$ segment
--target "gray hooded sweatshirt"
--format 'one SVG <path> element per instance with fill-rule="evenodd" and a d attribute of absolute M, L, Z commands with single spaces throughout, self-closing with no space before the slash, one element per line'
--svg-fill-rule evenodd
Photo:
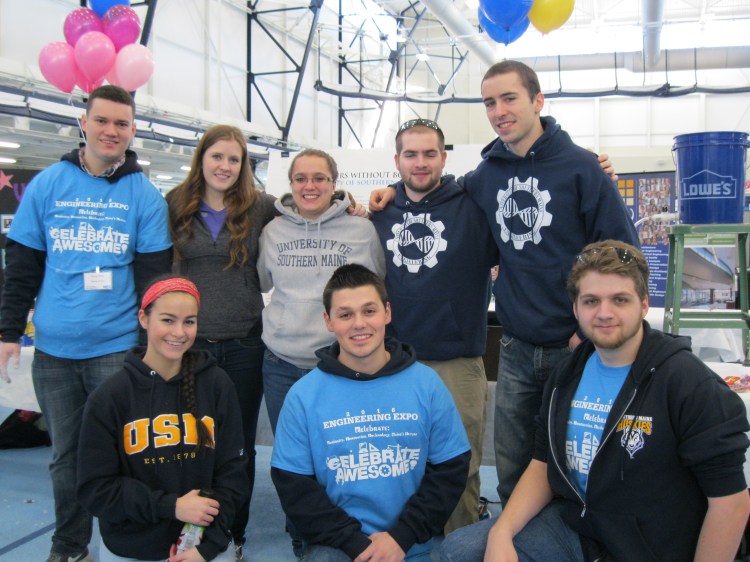
<path fill-rule="evenodd" d="M 291 194 L 287 194 L 274 203 L 281 214 L 264 228 L 260 240 L 260 255 L 257 267 L 262 291 L 266 292 L 274 288 L 270 303 L 263 311 L 263 340 L 270 351 L 282 359 L 300 368 L 311 369 L 317 365 L 316 349 L 331 345 L 336 338 L 327 330 L 323 317 L 324 308 L 322 298 L 324 287 L 336 269 L 344 264 L 359 263 L 384 278 L 385 272 L 384 254 L 375 229 L 369 220 L 347 214 L 348 200 L 334 199 L 332 206 L 315 220 L 308 220 L 297 213 Z"/>

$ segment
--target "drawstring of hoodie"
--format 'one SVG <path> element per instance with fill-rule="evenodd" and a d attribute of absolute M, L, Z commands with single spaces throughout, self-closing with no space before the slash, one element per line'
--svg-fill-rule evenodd
<path fill-rule="evenodd" d="M 318 274 L 320 274 L 322 270 L 322 256 L 321 231 L 322 227 L 320 226 L 322 221 L 318 220 L 317 223 L 317 238 L 318 242 L 317 247 L 318 254 L 317 259 L 318 270 Z"/>
<path fill-rule="evenodd" d="M 153 412 L 154 410 L 153 406 L 153 402 L 155 391 L 155 378 L 159 374 L 154 370 L 150 370 L 151 380 L 151 384 L 149 396 L 148 413 L 148 419 L 153 421 Z M 154 463 L 153 468 L 154 473 L 158 473 L 158 464 Z M 153 432 L 153 426 L 151 430 Z"/>
<path fill-rule="evenodd" d="M 515 202 L 514 196 L 516 189 L 515 190 L 516 179 L 520 179 L 518 177 L 520 165 L 527 157 L 530 158 L 530 173 L 527 180 L 530 186 L 533 187 L 533 183 L 535 171 L 535 151 L 530 150 L 525 157 L 515 159 L 515 169 L 511 181 L 511 195 L 508 201 Z M 518 214 L 511 211 L 510 226 L 510 232 L 518 232 L 516 223 Z M 505 149 L 514 154 L 507 143 L 502 143 Z M 526 229 L 526 224 L 522 226 Z"/>
<path fill-rule="evenodd" d="M 424 199 L 416 203 L 407 200 L 406 204 L 412 212 L 412 216 L 420 211 L 421 222 L 428 231 L 429 229 L 426 218 L 429 210 L 429 199 Z M 399 246 L 403 246 L 403 238 L 405 232 L 409 232 L 406 229 L 406 221 L 407 223 L 406 214 L 402 215 L 403 220 L 401 224 L 401 232 L 400 237 L 402 237 L 399 241 Z M 430 252 L 421 251 L 420 254 L 421 265 L 426 267 L 426 257 Z M 421 266 L 416 275 L 420 276 L 424 270 Z"/>

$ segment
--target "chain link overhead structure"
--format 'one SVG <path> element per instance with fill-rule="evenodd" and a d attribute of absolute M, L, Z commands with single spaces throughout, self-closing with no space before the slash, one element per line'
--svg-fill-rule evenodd
<path fill-rule="evenodd" d="M 427 93 L 428 103 L 434 103 L 434 96 L 443 96 L 455 78 L 468 54 L 460 50 L 441 25 L 437 31 L 445 36 L 449 51 L 427 53 L 418 38 L 418 31 L 430 32 L 424 28 L 434 24 L 427 16 L 428 9 L 418 1 L 413 1 L 390 20 L 390 30 L 385 30 L 374 15 L 369 16 L 372 24 L 377 30 L 381 54 L 381 58 L 372 57 L 373 49 L 366 44 L 374 39 L 364 32 L 365 21 L 356 34 L 351 34 L 346 52 L 339 53 L 338 85 L 334 86 L 326 85 L 319 79 L 315 83 L 316 90 L 339 96 L 339 146 L 343 146 L 343 134 L 346 127 L 360 147 L 365 147 L 365 139 L 360 139 L 348 116 L 352 112 L 376 110 L 377 116 L 373 125 L 373 133 L 370 146 L 375 146 L 384 119 L 387 101 L 410 101 L 406 95 L 407 85 L 415 70 L 421 69 L 420 84 L 429 84 L 424 89 L 434 88 L 434 94 Z M 343 3 L 339 0 L 339 40 L 342 45 L 346 38 Z M 445 60 L 450 61 L 450 71 L 444 80 L 439 77 L 444 74 Z M 352 102 L 345 104 L 344 99 L 360 100 L 360 106 Z M 440 61 L 441 70 L 435 68 L 436 61 Z M 370 103 L 363 104 L 361 100 L 366 100 Z M 350 56 L 354 52 L 359 56 Z"/>
<path fill-rule="evenodd" d="M 300 96 L 308 94 L 304 87 L 313 51 L 317 54 L 314 85 L 315 91 L 335 96 L 338 121 L 338 145 L 375 146 L 386 117 L 386 102 L 434 103 L 444 98 L 468 55 L 468 51 L 460 48 L 441 24 L 428 16 L 428 9 L 418 1 L 411 1 L 396 14 L 389 13 L 381 6 L 368 0 L 339 0 L 335 9 L 321 0 L 313 0 L 308 4 L 281 3 L 276 0 L 256 0 L 247 3 L 248 22 L 247 61 L 247 120 L 252 121 L 267 115 L 281 133 L 283 141 L 288 141 Z M 407 85 L 413 79 L 424 96 L 407 96 Z M 355 121 L 353 115 L 373 114 Z M 430 38 L 430 53 L 425 47 L 425 38 Z M 326 70 L 335 66 L 335 74 Z"/>
<path fill-rule="evenodd" d="M 467 82 L 466 67 L 485 66 L 510 54 L 507 48 L 491 42 L 477 25 L 475 14 L 463 0 L 339 0 L 337 6 L 330 1 L 303 6 L 266 8 L 270 3 L 296 0 L 255 0 L 253 17 L 256 27 L 261 28 L 265 19 L 288 10 L 304 10 L 308 15 L 288 25 L 263 26 L 263 33 L 279 33 L 282 38 L 274 42 L 293 63 L 292 69 L 260 71 L 255 67 L 259 59 L 250 57 L 258 33 L 251 31 L 248 37 L 249 83 L 258 92 L 262 91 L 262 77 L 287 73 L 297 73 L 293 96 L 286 99 L 285 120 L 274 114 L 265 91 L 257 105 L 263 105 L 287 140 L 300 93 L 307 94 L 307 90 L 300 88 L 312 50 L 318 51 L 314 85 L 315 92 L 335 96 L 338 128 L 337 145 L 366 147 L 380 145 L 379 136 L 396 121 L 416 115 L 438 117 L 443 104 L 479 103 L 474 83 Z M 566 71 L 612 69 L 612 86 L 570 90 L 574 80 L 561 81 L 556 91 L 550 91 L 546 97 L 654 96 L 663 97 L 699 93 L 743 93 L 747 87 L 718 88 L 699 85 L 697 71 L 706 69 L 745 68 L 747 47 L 734 47 L 731 59 L 724 56 L 728 49 L 704 48 L 673 49 L 662 57 L 664 74 L 667 79 L 670 71 L 693 70 L 695 82 L 680 87 L 667 83 L 649 83 L 662 67 L 647 69 L 636 64 L 644 54 L 636 50 L 603 54 L 559 54 L 552 56 L 515 57 L 541 71 L 548 58 L 551 62 L 545 70 L 561 77 Z M 613 0 L 599 3 L 592 0 L 584 2 L 571 19 L 569 27 L 580 35 L 593 32 L 610 19 L 620 34 L 643 18 L 637 7 L 625 7 Z M 741 9 L 729 0 L 718 0 L 717 17 L 728 20 L 746 18 L 746 9 Z M 692 21 L 696 16 L 692 11 L 680 12 L 679 6 L 668 5 L 670 18 Z M 302 50 L 295 63 L 285 42 L 297 44 Z M 539 44 L 543 41 L 538 31 L 529 31 Z M 625 77 L 618 75 L 618 68 L 629 71 Z M 248 105 L 248 120 L 256 109 Z M 472 55 L 472 65 L 465 64 Z"/>

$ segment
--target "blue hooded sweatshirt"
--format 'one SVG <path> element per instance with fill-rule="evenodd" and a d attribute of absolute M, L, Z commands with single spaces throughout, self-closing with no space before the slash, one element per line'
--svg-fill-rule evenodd
<path fill-rule="evenodd" d="M 522 158 L 511 152 L 499 138 L 482 150 L 483 162 L 463 179 L 463 185 L 485 214 L 500 252 L 500 273 L 494 288 L 497 314 L 505 334 L 534 345 L 564 347 L 578 326 L 565 288 L 567 277 L 577 255 L 588 243 L 608 239 L 617 239 L 639 247 L 638 237 L 630 215 L 612 181 L 601 169 L 594 154 L 574 144 L 552 117 L 542 117 L 543 134 Z"/>
<path fill-rule="evenodd" d="M 490 268 L 498 263 L 498 251 L 483 213 L 451 175 L 442 177 L 440 186 L 416 203 L 407 198 L 403 181 L 396 184 L 396 200 L 383 211 L 372 215 L 372 220 L 386 254 L 386 283 L 392 310 L 391 333 L 398 339 L 412 344 L 419 360 L 447 360 L 462 357 L 476 357 L 485 354 L 487 311 L 490 292 Z"/>

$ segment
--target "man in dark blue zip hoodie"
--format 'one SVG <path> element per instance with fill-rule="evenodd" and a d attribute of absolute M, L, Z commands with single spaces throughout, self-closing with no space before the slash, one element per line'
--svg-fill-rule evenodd
<path fill-rule="evenodd" d="M 626 207 L 611 180 L 601 169 L 594 154 L 576 145 L 551 117 L 539 117 L 544 103 L 537 76 L 530 67 L 515 61 L 504 61 L 491 66 L 482 80 L 482 96 L 488 118 L 498 137 L 482 151 L 483 162 L 463 179 L 468 193 L 484 211 L 500 252 L 500 273 L 494 289 L 498 317 L 503 327 L 494 419 L 495 449 L 500 498 L 505 503 L 530 460 L 533 447 L 533 420 L 540 406 L 543 386 L 552 368 L 577 346 L 576 321 L 565 291 L 565 280 L 576 255 L 587 243 L 607 239 L 617 239 L 639 246 L 638 237 Z"/>
<path fill-rule="evenodd" d="M 507 560 L 518 554 L 519 560 L 608 560 L 650 562 L 686 561 L 727 562 L 733 560 L 750 512 L 750 500 L 743 472 L 749 425 L 743 401 L 691 352 L 689 339 L 652 330 L 644 319 L 648 310 L 648 265 L 640 250 L 618 241 L 609 240 L 589 245 L 582 251 L 569 276 L 568 289 L 579 325 L 588 340 L 556 369 L 546 386 L 537 422 L 535 454 L 497 522 L 483 522 L 449 536 L 443 546 L 442 561 Z"/>
<path fill-rule="evenodd" d="M 490 268 L 498 263 L 498 252 L 487 223 L 481 218 L 481 211 L 451 175 L 441 177 L 447 156 L 443 133 L 435 122 L 425 119 L 414 119 L 404 123 L 397 132 L 395 163 L 403 179 L 396 186 L 396 200 L 382 212 L 373 214 L 372 219 L 386 254 L 386 283 L 393 315 L 388 334 L 413 346 L 420 361 L 437 371 L 453 396 L 471 445 L 471 462 L 466 489 L 444 529 L 446 533 L 477 521 L 480 490 L 479 474 L 485 426 L 485 407 L 487 396 L 487 382 L 482 358 L 486 347 L 486 329 L 490 290 Z"/>

